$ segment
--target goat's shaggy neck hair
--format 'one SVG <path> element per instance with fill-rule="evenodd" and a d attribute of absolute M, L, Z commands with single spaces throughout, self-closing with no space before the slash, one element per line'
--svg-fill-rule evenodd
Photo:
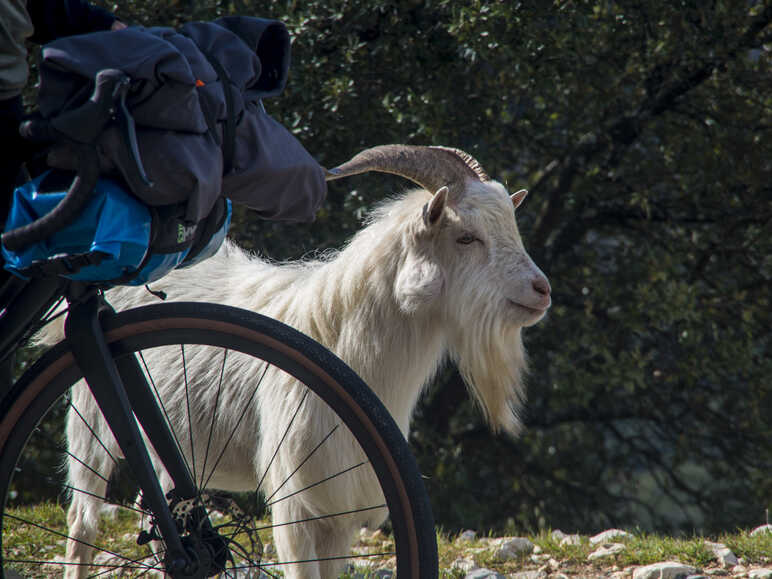
<path fill-rule="evenodd" d="M 281 265 L 268 276 L 250 274 L 249 279 L 254 279 L 253 309 L 278 318 L 324 344 L 349 364 L 378 395 L 390 411 L 404 433 L 408 432 L 410 417 L 424 386 L 435 374 L 447 353 L 444 329 L 439 319 L 443 312 L 437 310 L 408 314 L 401 311 L 394 297 L 395 279 L 401 263 L 406 226 L 418 216 L 427 199 L 425 191 L 415 191 L 403 200 L 385 203 L 372 215 L 368 226 L 356 234 L 344 249 L 319 260 Z M 289 283 L 281 292 L 261 286 L 261 279 L 285 277 Z M 261 268 L 274 267 L 251 259 L 249 264 Z M 229 253 L 237 249 L 230 246 Z"/>

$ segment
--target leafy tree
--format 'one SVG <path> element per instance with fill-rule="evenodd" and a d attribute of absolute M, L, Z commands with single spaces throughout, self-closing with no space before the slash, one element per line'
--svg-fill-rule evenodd
<path fill-rule="evenodd" d="M 772 193 L 772 86 L 770 68 L 772 5 L 769 0 L 740 2 L 721 0 L 523 1 L 379 0 L 277 1 L 130 0 L 114 7 L 127 22 L 168 26 L 235 12 L 285 20 L 293 37 L 293 64 L 286 94 L 265 104 L 325 166 L 337 164 L 364 147 L 391 142 L 453 145 L 471 152 L 496 179 L 532 191 L 518 218 L 530 253 L 552 280 L 554 304 L 548 319 L 525 333 L 532 365 L 525 433 L 519 440 L 495 438 L 486 431 L 452 368 L 437 381 L 420 407 L 412 440 L 428 484 L 438 522 L 449 529 L 515 526 L 520 529 L 548 526 L 588 531 L 615 524 L 670 531 L 716 531 L 759 524 L 772 499 L 772 363 L 769 355 Z M 258 222 L 239 209 L 233 234 L 247 247 L 281 259 L 340 245 L 359 225 L 359 218 L 375 201 L 407 186 L 397 179 L 373 175 L 331 184 L 329 196 L 315 223 L 303 226 Z"/>

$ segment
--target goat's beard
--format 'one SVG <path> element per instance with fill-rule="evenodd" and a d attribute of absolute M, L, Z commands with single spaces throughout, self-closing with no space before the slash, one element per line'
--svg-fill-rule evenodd
<path fill-rule="evenodd" d="M 525 401 L 526 394 L 523 379 L 527 366 L 527 361 L 522 342 L 520 327 L 507 325 L 492 317 L 489 319 L 479 319 L 469 321 L 458 334 L 452 349 L 452 355 L 470 392 L 482 411 L 492 431 L 497 432 L 504 431 L 516 436 L 521 430 L 520 412 Z"/>

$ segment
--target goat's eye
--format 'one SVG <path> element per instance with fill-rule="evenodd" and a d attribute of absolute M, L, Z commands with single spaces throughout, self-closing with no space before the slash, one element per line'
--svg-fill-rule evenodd
<path fill-rule="evenodd" d="M 475 236 L 470 233 L 467 232 L 460 236 L 456 241 L 458 243 L 466 245 L 467 245 L 479 240 Z"/>

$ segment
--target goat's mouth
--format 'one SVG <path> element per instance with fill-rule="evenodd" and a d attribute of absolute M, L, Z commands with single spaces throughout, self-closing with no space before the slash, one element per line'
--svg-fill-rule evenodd
<path fill-rule="evenodd" d="M 544 315 L 549 308 L 552 303 L 548 301 L 545 305 L 539 307 L 527 306 L 521 303 L 515 301 L 511 299 L 507 299 L 508 303 L 516 309 L 516 310 L 524 312 L 531 317 L 540 317 Z"/>

